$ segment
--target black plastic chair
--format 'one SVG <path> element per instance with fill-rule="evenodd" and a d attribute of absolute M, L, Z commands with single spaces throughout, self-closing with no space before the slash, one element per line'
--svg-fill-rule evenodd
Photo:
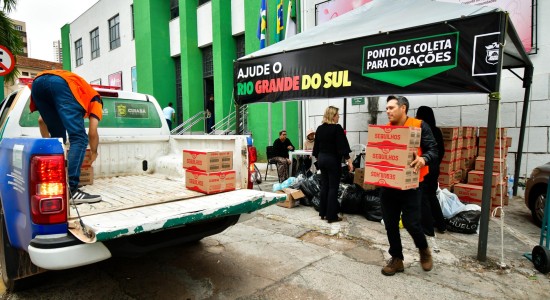
<path fill-rule="evenodd" d="M 279 170 L 277 167 L 277 161 L 272 158 L 276 157 L 275 154 L 273 146 L 267 146 L 266 149 L 267 162 L 265 176 L 264 175 L 264 180 L 268 179 L 267 178 L 267 173 L 269 166 L 275 165 L 277 170 L 277 173 L 279 181 L 280 182 Z"/>

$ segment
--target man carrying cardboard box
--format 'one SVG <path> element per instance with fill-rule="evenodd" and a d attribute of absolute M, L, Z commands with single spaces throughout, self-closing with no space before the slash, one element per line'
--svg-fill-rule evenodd
<path fill-rule="evenodd" d="M 420 188 L 416 188 L 405 190 L 383 187 L 381 193 L 381 203 L 384 222 L 390 246 L 389 253 L 392 256 L 388 263 L 382 270 L 382 274 L 389 276 L 393 275 L 397 272 L 404 272 L 402 244 L 400 236 L 399 225 L 400 218 L 402 218 L 403 224 L 413 239 L 416 246 L 419 249 L 421 265 L 424 271 L 430 271 L 433 266 L 431 252 L 421 226 L 421 200 L 422 194 Z M 387 99 L 386 111 L 389 121 L 388 125 L 397 126 L 421 127 L 421 139 L 420 146 L 410 166 L 417 174 L 419 171 L 419 181 L 422 182 L 425 175 L 429 172 L 427 165 L 432 161 L 436 160 L 438 156 L 436 142 L 429 126 L 420 120 L 413 118 L 407 116 L 409 105 L 408 99 L 404 97 L 389 96 Z"/>

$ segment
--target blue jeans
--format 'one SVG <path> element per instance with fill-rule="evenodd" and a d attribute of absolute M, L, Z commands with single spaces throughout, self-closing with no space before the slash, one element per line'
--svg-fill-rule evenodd
<path fill-rule="evenodd" d="M 63 138 L 64 144 L 68 138 L 66 136 L 67 132 L 70 142 L 70 149 L 68 153 L 68 169 L 69 185 L 72 193 L 76 190 L 79 184 L 80 170 L 88 143 L 88 137 L 85 130 L 84 121 L 85 110 L 75 98 L 65 80 L 59 76 L 47 74 L 40 76 L 33 81 L 31 93 L 33 100 L 45 123 L 52 138 Z"/>

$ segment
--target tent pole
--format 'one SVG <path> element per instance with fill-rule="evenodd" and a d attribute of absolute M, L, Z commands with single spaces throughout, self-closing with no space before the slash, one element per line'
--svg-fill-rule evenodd
<path fill-rule="evenodd" d="M 516 157 L 515 164 L 514 172 L 513 195 L 517 195 L 518 182 L 521 165 L 521 160 L 523 152 L 523 148 L 525 133 L 525 129 L 528 110 L 531 89 L 533 70 L 533 66 L 528 66 L 525 68 L 525 72 L 523 81 L 525 90 L 523 106 L 521 123 L 520 128 L 520 132 Z"/>
<path fill-rule="evenodd" d="M 477 259 L 482 262 L 486 261 L 487 257 L 486 253 L 487 249 L 488 229 L 491 205 L 491 193 L 495 140 L 496 142 L 496 129 L 500 98 L 500 82 L 502 70 L 506 30 L 506 24 L 508 20 L 508 15 L 501 13 L 500 24 L 501 31 L 499 38 L 499 62 L 496 77 L 495 91 L 489 94 L 489 110 L 487 128 L 487 133 L 486 150 L 484 168 L 483 184 L 481 210 L 479 230 L 478 248 Z"/>

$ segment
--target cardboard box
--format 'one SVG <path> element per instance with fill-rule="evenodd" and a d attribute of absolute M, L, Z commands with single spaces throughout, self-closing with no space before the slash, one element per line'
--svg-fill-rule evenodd
<path fill-rule="evenodd" d="M 462 181 L 463 173 L 462 175 L 462 170 L 460 169 L 456 169 L 453 174 L 453 183 L 459 183 Z"/>
<path fill-rule="evenodd" d="M 484 175 L 484 171 L 474 170 L 468 172 L 468 177 L 467 182 L 468 184 L 483 185 Z M 497 183 L 501 180 L 499 180 L 500 174 L 495 172 L 494 171 L 491 175 L 491 185 L 496 187 Z"/>
<path fill-rule="evenodd" d="M 232 170 L 232 151 L 203 150 L 183 150 L 183 168 L 190 170 L 200 171 L 207 172 L 215 172 L 228 170 Z"/>
<path fill-rule="evenodd" d="M 438 178 L 438 182 L 441 184 L 446 185 L 451 185 L 455 183 L 455 171 L 450 172 L 452 173 L 440 173 Z"/>
<path fill-rule="evenodd" d="M 478 146 L 481 147 L 486 147 L 487 143 L 487 138 L 485 137 L 479 137 Z M 505 146 L 507 142 L 506 138 L 504 138 L 499 141 L 498 137 L 495 141 L 494 146 L 497 147 L 500 145 L 498 144 Z"/>
<path fill-rule="evenodd" d="M 91 149 L 86 149 L 83 161 L 81 167 L 88 167 L 92 165 L 91 157 L 92 157 L 91 153 Z"/>
<path fill-rule="evenodd" d="M 93 183 L 94 176 L 93 173 L 93 167 L 91 166 L 87 166 L 85 167 L 81 167 L 80 171 L 81 171 L 79 179 L 79 186 L 92 185 Z"/>
<path fill-rule="evenodd" d="M 440 127 L 443 137 L 444 140 L 450 140 L 457 139 L 458 137 L 458 131 L 459 133 L 458 127 Z"/>
<path fill-rule="evenodd" d="M 450 185 L 446 185 L 446 184 L 439 183 L 439 188 L 442 189 L 447 189 L 447 190 L 452 192 L 454 188 L 454 184 Z"/>
<path fill-rule="evenodd" d="M 441 159 L 443 163 L 444 162 L 453 162 L 455 160 L 457 151 L 455 150 L 445 150 L 443 158 Z"/>
<path fill-rule="evenodd" d="M 506 147 L 504 146 L 501 148 L 500 149 L 497 145 L 494 149 L 494 157 L 506 157 L 508 152 Z M 486 153 L 486 147 L 481 147 L 481 145 L 478 149 L 478 155 L 481 156 L 485 157 Z"/>
<path fill-rule="evenodd" d="M 512 145 L 512 137 L 507 136 L 506 139 L 506 147 L 511 147 Z"/>
<path fill-rule="evenodd" d="M 471 126 L 463 126 L 462 129 L 462 135 L 464 138 L 468 138 L 476 135 L 476 129 L 478 128 Z"/>
<path fill-rule="evenodd" d="M 384 166 L 367 164 L 365 167 L 364 183 L 379 186 L 405 190 L 419 187 L 419 173 L 414 173 L 414 168 L 393 168 Z"/>
<path fill-rule="evenodd" d="M 466 184 L 460 183 L 454 185 L 454 192 L 457 196 L 460 201 L 464 203 L 472 203 L 480 205 L 482 201 L 482 191 L 483 187 L 478 185 Z"/>
<path fill-rule="evenodd" d="M 459 135 L 457 139 L 455 140 L 457 141 L 456 145 L 456 149 L 458 150 L 463 148 L 463 140 L 462 136 Z"/>
<path fill-rule="evenodd" d="M 453 161 L 451 162 L 441 162 L 439 168 L 441 173 L 446 173 L 448 174 L 455 170 L 455 162 Z"/>
<path fill-rule="evenodd" d="M 492 171 L 500 173 L 501 171 L 504 175 L 506 172 L 506 159 L 494 158 Z M 475 170 L 484 171 L 485 157 L 483 156 L 477 156 L 475 160 Z"/>
<path fill-rule="evenodd" d="M 285 201 L 279 202 L 277 202 L 277 206 L 285 207 L 286 208 L 291 208 L 295 207 L 299 205 L 299 199 L 305 197 L 305 196 L 302 191 L 297 189 L 286 188 L 281 191 L 277 191 L 277 193 L 282 193 L 286 194 L 286 198 Z"/>
<path fill-rule="evenodd" d="M 365 184 L 364 181 L 364 168 L 356 168 L 354 171 L 354 184 L 355 184 L 361 187 L 365 190 L 372 190 L 376 189 L 376 186 L 371 184 Z"/>
<path fill-rule="evenodd" d="M 192 190 L 207 194 L 213 194 L 228 191 L 234 190 L 236 185 L 236 172 L 233 170 L 214 172 L 206 172 L 187 169 L 185 175 L 186 188 Z"/>
<path fill-rule="evenodd" d="M 453 140 L 444 140 L 444 147 L 445 151 L 451 151 L 456 149 L 456 144 L 457 140 L 455 139 Z"/>
<path fill-rule="evenodd" d="M 464 158 L 461 160 L 460 169 L 463 169 L 470 170 L 474 169 L 475 165 L 475 158 L 471 157 L 469 158 Z"/>
<path fill-rule="evenodd" d="M 496 138 L 498 139 L 499 137 L 506 138 L 507 136 L 507 128 L 496 128 Z M 488 129 L 487 127 L 479 127 L 479 137 L 487 137 L 487 133 Z"/>
<path fill-rule="evenodd" d="M 413 160 L 414 154 L 418 150 L 413 148 L 380 147 L 373 146 L 368 144 L 366 148 L 365 159 L 366 164 L 382 165 L 391 167 L 402 168 L 408 167 Z"/>
<path fill-rule="evenodd" d="M 401 126 L 375 125 L 368 125 L 368 140 L 367 146 L 385 147 L 404 148 L 416 148 L 420 147 L 421 132 L 421 128 Z"/>

